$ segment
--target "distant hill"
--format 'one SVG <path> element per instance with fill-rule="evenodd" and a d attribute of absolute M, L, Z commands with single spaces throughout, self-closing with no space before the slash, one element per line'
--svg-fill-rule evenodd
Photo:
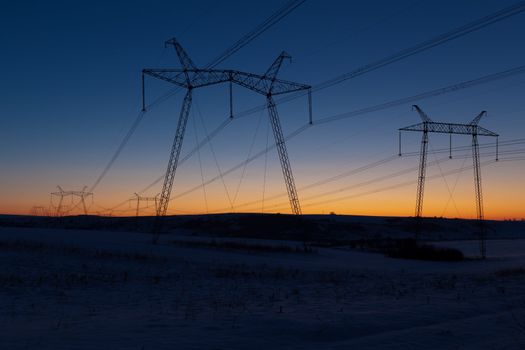
<path fill-rule="evenodd" d="M 164 218 L 163 231 L 188 235 L 256 238 L 286 240 L 297 240 L 338 243 L 354 240 L 384 238 L 412 238 L 417 227 L 413 217 L 386 217 L 339 215 L 307 215 L 299 216 L 279 214 L 234 214 L 193 215 L 189 216 L 169 216 Z M 0 227 L 28 227 L 93 230 L 150 232 L 156 217 L 118 217 L 84 216 L 49 217 L 33 216 L 0 215 Z M 477 220 L 434 218 L 423 218 L 421 225 L 421 238 L 428 240 L 457 240 L 477 238 L 478 224 Z M 525 221 L 494 221 L 486 220 L 485 224 L 487 228 L 487 239 L 514 238 L 525 238 Z"/>

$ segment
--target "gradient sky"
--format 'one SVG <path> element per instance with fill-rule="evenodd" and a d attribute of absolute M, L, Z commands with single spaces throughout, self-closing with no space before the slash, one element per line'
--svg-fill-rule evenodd
<path fill-rule="evenodd" d="M 164 48 L 164 40 L 176 36 L 198 66 L 204 66 L 286 2 L 284 1 L 90 1 L 14 1 L 4 3 L 0 15 L 1 68 L 0 141 L 0 213 L 27 214 L 32 206 L 48 206 L 56 185 L 73 190 L 92 185 L 111 157 L 140 110 L 140 70 L 146 67 L 180 67 L 173 48 Z M 293 55 L 292 63 L 282 67 L 280 78 L 313 85 L 389 55 L 515 3 L 511 1 L 433 1 L 413 0 L 391 1 L 330 1 L 308 0 L 294 12 L 220 65 L 224 68 L 263 73 L 282 49 Z M 417 166 L 418 156 L 396 158 L 383 165 L 325 185 L 305 190 L 300 189 L 314 182 L 397 154 L 397 129 L 420 121 L 409 104 L 313 127 L 288 142 L 288 150 L 304 212 L 376 215 L 414 215 L 416 170 L 369 184 L 363 182 Z M 388 66 L 314 94 L 314 120 L 423 92 L 522 65 L 525 60 L 525 17 L 524 13 Z M 90 213 L 105 212 L 147 186 L 165 171 L 182 98 L 180 93 L 148 112 L 120 157 L 95 191 Z M 484 109 L 489 115 L 479 124 L 500 134 L 500 141 L 525 138 L 525 75 L 518 76 L 417 102 L 433 120 L 448 122 L 468 122 Z M 249 164 L 242 177 L 242 169 L 206 187 L 206 202 L 202 189 L 172 201 L 169 213 L 230 212 L 230 201 L 236 205 L 263 199 L 263 183 L 266 198 L 286 192 L 275 150 Z M 209 145 L 178 168 L 173 196 L 202 183 L 200 165 L 206 180 L 219 174 L 213 153 L 222 172 L 265 147 L 269 135 L 267 113 L 257 113 L 234 121 Z M 472 218 L 475 214 L 470 148 L 457 152 L 453 160 L 445 160 L 447 154 L 432 153 L 448 146 L 448 135 L 431 134 L 428 177 L 423 215 Z M 488 164 L 482 170 L 486 217 L 499 219 L 525 217 L 524 159 Z M 196 91 L 183 149 L 183 155 L 228 116 L 227 85 Z M 285 135 L 307 122 L 306 99 L 299 99 L 278 107 Z M 235 207 L 235 211 L 290 212 L 286 196 L 250 205 Z M 235 109 L 239 111 L 264 103 L 264 97 L 235 88 Z M 172 89 L 168 83 L 147 79 L 148 97 L 150 101 Z M 418 154 L 420 134 L 404 134 L 402 150 Z M 500 158 L 523 158 L 525 147 L 520 143 L 499 148 L 504 151 L 518 150 Z M 133 214 L 133 202 L 114 209 L 113 215 Z M 470 138 L 455 136 L 453 146 L 469 146 Z M 482 148 L 483 161 L 493 159 L 493 148 Z M 160 183 L 143 194 L 151 197 L 160 191 Z M 462 173 L 443 176 L 448 170 L 464 168 Z M 481 137 L 481 144 L 495 141 Z M 152 213 L 152 207 L 143 209 L 144 214 Z M 395 186 L 411 180 L 413 184 Z"/>

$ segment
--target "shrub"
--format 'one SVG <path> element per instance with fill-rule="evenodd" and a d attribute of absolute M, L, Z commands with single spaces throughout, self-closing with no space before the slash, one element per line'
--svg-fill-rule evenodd
<path fill-rule="evenodd" d="M 428 244 L 422 244 L 418 243 L 413 239 L 405 239 L 403 240 L 398 240 L 390 247 L 386 248 L 385 255 L 395 258 L 399 258 L 420 260 L 443 261 L 459 261 L 464 260 L 464 256 L 462 252 L 453 248 L 438 247 Z"/>

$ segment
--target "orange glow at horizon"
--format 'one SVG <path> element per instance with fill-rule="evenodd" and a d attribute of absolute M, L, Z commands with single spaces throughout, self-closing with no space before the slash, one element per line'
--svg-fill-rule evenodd
<path fill-rule="evenodd" d="M 397 163 L 350 176 L 321 186 L 309 186 L 320 180 L 362 165 L 370 160 L 354 161 L 348 165 L 341 165 L 328 167 L 323 164 L 317 167 L 305 162 L 296 162 L 294 170 L 298 175 L 296 181 L 303 214 L 330 214 L 376 216 L 396 216 L 407 217 L 414 216 L 417 172 L 410 169 L 417 164 L 417 159 L 412 159 L 403 164 L 403 159 Z M 278 162 L 269 170 L 264 191 L 264 207 L 262 202 L 264 177 L 257 163 L 247 169 L 243 181 L 239 180 L 239 173 L 226 177 L 224 182 L 216 181 L 202 189 L 198 162 L 194 161 L 181 168 L 177 175 L 167 215 L 219 213 L 291 213 L 290 207 Z M 423 216 L 474 219 L 476 215 L 472 169 L 468 168 L 462 173 L 444 177 L 440 176 L 440 172 L 457 168 L 461 160 L 454 160 L 439 167 L 429 166 L 425 188 Z M 518 175 L 524 167 L 520 164 L 497 163 L 482 169 L 485 218 L 497 220 L 525 218 L 525 190 Z M 138 189 L 159 176 L 154 170 L 142 170 L 131 173 L 126 168 L 116 171 L 95 191 L 93 203 L 87 199 L 88 215 L 134 216 L 136 212 L 136 202 L 130 189 Z M 23 195 L 7 187 L 0 203 L 0 214 L 29 215 L 32 206 L 46 207 L 51 214 L 57 210 L 50 205 L 49 191 L 42 191 L 42 187 L 54 189 L 51 180 L 43 184 L 32 182 Z M 77 208 L 68 215 L 83 214 L 78 199 L 64 201 L 67 206 Z M 140 215 L 155 215 L 154 203 L 140 205 Z M 141 195 L 152 197 L 160 190 L 161 182 Z M 401 169 L 410 170 L 401 176 L 388 176 Z M 215 175 L 210 168 L 207 179 Z M 64 186 L 66 190 L 80 188 Z M 31 193 L 40 193 L 38 199 Z"/>
<path fill-rule="evenodd" d="M 408 217 L 414 215 L 415 197 L 415 186 L 406 187 L 373 194 L 366 194 L 366 189 L 327 196 L 316 199 L 314 194 L 299 192 L 303 214 L 329 214 L 375 216 L 395 216 Z M 260 187 L 251 192 L 245 190 L 239 194 L 232 208 L 220 189 L 208 191 L 205 206 L 202 191 L 184 197 L 173 199 L 168 210 L 168 215 L 180 215 L 226 213 L 276 213 L 291 214 L 289 203 L 285 192 L 269 193 L 263 208 Z M 427 185 L 425 193 L 423 216 L 430 217 L 462 218 L 475 219 L 475 205 L 473 189 L 468 188 L 454 197 L 453 204 L 449 198 L 449 194 L 435 186 Z M 499 190 L 491 189 L 487 184 L 485 194 L 485 218 L 494 220 L 521 219 L 525 217 L 525 209 L 521 204 L 523 197 L 517 192 L 511 197 L 512 189 L 507 186 Z M 126 195 L 120 192 L 110 197 L 95 198 L 94 204 L 87 200 L 88 213 L 93 215 L 134 216 L 136 211 L 136 202 L 128 195 L 129 201 L 125 201 Z M 0 212 L 4 214 L 27 215 L 31 208 L 26 201 L 11 206 L 1 205 Z M 140 215 L 155 215 L 154 203 L 141 203 Z M 78 200 L 72 202 L 68 199 L 64 201 L 68 207 L 77 207 L 67 215 L 81 215 L 82 211 Z M 50 206 L 42 205 L 48 209 L 50 213 L 54 213 L 56 209 Z M 113 207 L 120 202 L 119 207 L 111 211 L 105 210 Z M 274 183 L 276 188 L 283 188 L 282 184 Z M 340 200 L 338 199 L 353 196 L 357 197 Z"/>

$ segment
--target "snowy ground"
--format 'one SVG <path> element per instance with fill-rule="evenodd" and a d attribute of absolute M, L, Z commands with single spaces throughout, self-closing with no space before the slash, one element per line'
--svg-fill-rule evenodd
<path fill-rule="evenodd" d="M 456 263 L 411 261 L 387 258 L 381 255 L 340 249 L 319 248 L 312 253 L 286 251 L 227 249 L 215 247 L 190 247 L 173 242 L 178 236 L 164 234 L 159 245 L 152 245 L 150 235 L 137 233 L 24 228 L 0 228 L 0 349 L 338 349 L 524 349 L 525 343 L 525 242 L 517 240 L 499 241 L 488 245 L 490 257 L 487 261 L 472 260 Z M 440 244 L 462 246 L 468 251 L 476 242 L 441 242 Z M 301 243 L 279 242 L 294 247 Z M 249 247 L 251 240 L 242 239 Z"/>

